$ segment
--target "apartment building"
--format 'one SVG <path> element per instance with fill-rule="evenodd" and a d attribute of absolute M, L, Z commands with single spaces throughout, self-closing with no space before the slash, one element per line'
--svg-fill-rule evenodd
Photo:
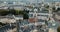
<path fill-rule="evenodd" d="M 48 13 L 50 12 L 43 9 L 45 8 L 42 8 L 38 9 L 34 8 L 33 11 L 34 12 L 29 12 L 29 18 L 32 18 L 37 17 L 39 19 L 48 19 L 49 15 L 53 15 Z"/>

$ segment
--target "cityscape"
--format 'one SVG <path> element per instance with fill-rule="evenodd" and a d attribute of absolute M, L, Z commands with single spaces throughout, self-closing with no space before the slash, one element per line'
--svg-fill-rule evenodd
<path fill-rule="evenodd" d="M 60 32 L 60 0 L 0 0 L 0 32 Z"/>

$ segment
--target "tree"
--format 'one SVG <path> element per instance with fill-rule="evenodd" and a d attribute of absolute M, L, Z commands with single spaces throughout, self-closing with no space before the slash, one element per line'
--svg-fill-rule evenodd
<path fill-rule="evenodd" d="M 57 29 L 57 32 L 60 32 L 60 25 Z"/>
<path fill-rule="evenodd" d="M 49 5 L 47 5 L 46 8 L 49 8 Z"/>
<path fill-rule="evenodd" d="M 56 7 L 54 7 L 52 8 L 53 12 L 59 12 L 60 10 L 59 6 L 56 10 Z"/>
<path fill-rule="evenodd" d="M 60 8 L 57 8 L 58 12 L 60 9 Z"/>
<path fill-rule="evenodd" d="M 28 19 L 29 17 L 27 13 L 24 13 L 23 15 L 23 19 Z"/>
<path fill-rule="evenodd" d="M 57 12 L 56 7 L 52 7 L 53 12 Z"/>
<path fill-rule="evenodd" d="M 0 22 L 1 27 L 2 26 L 7 25 L 5 24 Z"/>
<path fill-rule="evenodd" d="M 4 9 L 0 9 L 0 15 L 2 15 L 3 16 L 8 14 L 10 12 Z"/>
<path fill-rule="evenodd" d="M 14 16 L 16 12 L 15 9 L 9 9 L 9 13 L 12 14 L 14 14 Z"/>
<path fill-rule="evenodd" d="M 51 9 L 56 10 L 56 8 L 54 7 Z"/>
<path fill-rule="evenodd" d="M 8 7 L 9 13 L 10 14 L 14 14 L 15 16 L 16 10 L 12 7 Z"/>
<path fill-rule="evenodd" d="M 28 13 L 29 15 L 29 11 L 24 9 L 23 13 L 24 11 L 23 16 L 24 19 L 28 19 L 29 18 Z"/>

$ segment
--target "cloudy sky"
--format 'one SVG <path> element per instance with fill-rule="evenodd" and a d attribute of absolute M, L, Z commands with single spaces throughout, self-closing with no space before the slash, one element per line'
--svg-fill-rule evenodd
<path fill-rule="evenodd" d="M 34 2 L 32 3 L 37 2 L 41 2 L 42 0 L 0 0 L 1 1 L 16 1 L 27 2 Z M 48 2 L 56 1 L 60 1 L 60 0 L 43 0 Z"/>
<path fill-rule="evenodd" d="M 36 3 L 37 1 L 40 2 L 43 0 L 0 0 L 1 1 L 15 1 L 26 2 Z"/>

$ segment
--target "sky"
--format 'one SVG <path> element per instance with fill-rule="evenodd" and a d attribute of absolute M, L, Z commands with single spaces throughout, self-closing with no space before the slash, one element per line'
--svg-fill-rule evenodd
<path fill-rule="evenodd" d="M 16 1 L 27 2 L 34 2 L 32 3 L 36 2 L 34 3 L 38 2 L 36 1 L 40 2 L 43 0 L 0 0 L 1 1 Z M 60 0 L 44 0 L 45 2 L 49 2 L 58 1 L 59 3 Z"/>
<path fill-rule="evenodd" d="M 40 2 L 42 1 L 40 0 L 0 0 L 1 1 L 16 1 L 25 2 L 36 3 L 37 1 Z"/>

